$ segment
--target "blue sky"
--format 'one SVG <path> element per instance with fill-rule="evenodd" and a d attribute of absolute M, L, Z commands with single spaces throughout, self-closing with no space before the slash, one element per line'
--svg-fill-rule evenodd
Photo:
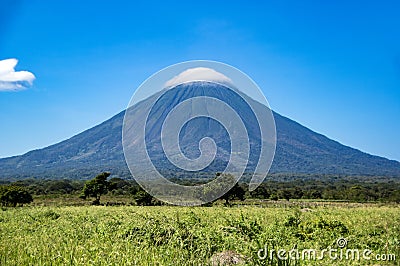
<path fill-rule="evenodd" d="M 257 1 L 177 1 L 143 2 L 127 1 L 0 1 L 0 59 L 15 58 L 19 60 L 16 71 L 25 70 L 32 72 L 36 77 L 31 88 L 17 91 L 0 91 L 0 157 L 15 155 L 56 143 L 106 120 L 126 107 L 135 89 L 149 76 L 164 67 L 183 61 L 197 59 L 217 60 L 234 66 L 245 72 L 261 87 L 274 110 L 322 134 L 363 151 L 400 161 L 400 20 L 398 13 L 400 6 L 397 2 L 341 1 L 276 1 L 262 4 Z"/>

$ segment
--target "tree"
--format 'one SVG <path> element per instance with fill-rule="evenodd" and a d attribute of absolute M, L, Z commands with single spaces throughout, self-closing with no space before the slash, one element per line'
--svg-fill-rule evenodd
<path fill-rule="evenodd" d="M 229 174 L 220 173 L 216 173 L 216 179 L 204 185 L 203 190 L 203 197 L 201 198 L 204 203 L 208 202 L 212 199 L 216 199 L 217 198 L 225 200 L 225 205 L 228 206 L 230 205 L 229 201 L 235 199 L 244 200 L 246 191 L 237 183 L 237 179 L 233 175 Z M 228 191 L 226 191 L 227 186 L 232 188 Z"/>
<path fill-rule="evenodd" d="M 33 199 L 30 193 L 20 186 L 11 185 L 9 186 L 0 186 L 0 201 L 2 206 L 11 206 L 16 207 L 18 203 L 19 204 L 21 205 L 30 203 L 34 200 Z"/>
<path fill-rule="evenodd" d="M 301 188 L 300 188 L 296 186 L 294 189 L 292 189 L 291 193 L 294 199 L 299 199 L 303 197 L 304 193 Z"/>
<path fill-rule="evenodd" d="M 270 197 L 271 193 L 266 184 L 264 183 L 263 183 L 253 191 L 249 193 L 250 197 L 253 198 L 264 199 L 268 199 Z"/>
<path fill-rule="evenodd" d="M 230 206 L 230 205 L 229 201 L 231 200 L 238 199 L 242 201 L 245 199 L 245 190 L 237 183 L 227 192 L 220 198 L 225 200 L 225 206 Z"/>
<path fill-rule="evenodd" d="M 115 184 L 111 182 L 107 181 L 107 179 L 110 175 L 111 174 L 107 172 L 103 172 L 91 180 L 86 182 L 83 188 L 81 198 L 85 199 L 88 197 L 94 197 L 95 199 L 92 204 L 95 205 L 99 205 L 100 203 L 100 197 L 115 188 Z"/>
<path fill-rule="evenodd" d="M 139 189 L 133 196 L 135 201 L 137 205 L 142 206 L 150 206 L 155 205 L 155 201 L 152 195 L 151 195 L 144 190 L 143 189 Z"/>
<path fill-rule="evenodd" d="M 288 202 L 289 200 L 292 196 L 291 192 L 287 189 L 281 189 L 283 190 L 279 190 L 278 195 L 279 198 L 282 198 L 287 200 Z"/>
<path fill-rule="evenodd" d="M 242 202 L 245 198 L 245 195 L 246 191 L 236 182 L 234 186 L 227 192 L 219 198 L 226 200 L 225 201 L 225 205 L 228 206 L 230 205 L 229 201 L 232 200 L 236 199 L 240 199 Z M 235 181 L 233 176 L 229 174 L 224 175 L 220 173 L 216 173 L 216 178 L 220 178 L 220 184 L 223 187 L 228 185 Z"/>
<path fill-rule="evenodd" d="M 279 199 L 279 198 L 277 194 L 275 193 L 274 193 L 270 195 L 270 199 L 274 201 L 280 200 Z"/>
<path fill-rule="evenodd" d="M 322 197 L 322 196 L 321 192 L 317 190 L 313 190 L 310 195 L 310 198 L 315 199 L 321 199 Z"/>
<path fill-rule="evenodd" d="M 46 193 L 52 193 L 69 194 L 73 192 L 74 188 L 70 183 L 69 181 L 65 180 L 55 180 L 47 183 L 46 186 L 47 187 L 45 190 Z"/>

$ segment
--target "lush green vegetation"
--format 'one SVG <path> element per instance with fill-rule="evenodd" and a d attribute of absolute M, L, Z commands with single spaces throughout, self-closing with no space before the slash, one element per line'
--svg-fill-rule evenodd
<path fill-rule="evenodd" d="M 343 201 L 358 202 L 395 202 L 400 203 L 400 180 L 392 178 L 381 178 L 373 176 L 365 177 L 315 176 L 316 175 L 304 176 L 282 175 L 270 176 L 263 184 L 254 191 L 250 193 L 245 183 L 240 184 L 241 190 L 235 186 L 236 193 L 229 193 L 224 196 L 230 199 L 268 199 L 272 200 L 285 199 L 306 199 L 335 201 L 339 200 Z M 132 180 L 128 180 L 115 177 L 104 181 L 62 180 L 29 179 L 12 182 L 4 182 L 4 185 L 11 185 L 21 187 L 25 189 L 36 198 L 50 197 L 58 197 L 61 195 L 74 196 L 78 197 L 83 192 L 84 197 L 93 197 L 96 199 L 110 190 L 107 195 L 116 196 L 123 196 L 141 201 L 145 206 L 151 201 L 141 188 Z M 199 179 L 195 181 L 184 179 L 175 179 L 172 181 L 186 185 L 192 185 L 207 181 L 209 179 Z M 92 190 L 94 187 L 103 189 L 100 194 L 94 194 Z M 241 195 L 243 189 L 245 194 Z M 104 182 L 99 186 L 100 182 Z"/>
<path fill-rule="evenodd" d="M 347 238 L 348 243 L 345 249 L 370 249 L 375 254 L 394 254 L 398 260 L 387 262 L 387 265 L 396 265 L 400 257 L 400 210 L 398 206 L 365 206 L 357 207 L 343 204 L 332 207 L 320 207 L 301 209 L 297 207 L 289 208 L 265 208 L 245 206 L 239 207 L 178 207 L 162 206 L 150 207 L 128 206 L 31 207 L 5 208 L 0 213 L 0 265 L 210 265 L 214 262 L 222 262 L 221 255 L 241 257 L 241 261 L 249 265 L 286 265 L 275 256 L 272 262 L 268 257 L 261 261 L 256 253 L 264 247 L 289 250 L 295 247 L 299 250 L 311 248 L 321 250 L 329 247 L 336 248 L 336 240 L 341 237 Z M 324 260 L 299 260 L 297 265 L 374 265 L 383 263 L 370 260 L 331 260 L 327 255 Z"/>
<path fill-rule="evenodd" d="M 316 180 L 312 178 L 294 179 L 283 175 L 273 180 L 269 179 L 253 192 L 248 192 L 246 183 L 237 185 L 219 200 L 204 207 L 147 206 L 163 205 L 141 189 L 134 181 L 115 178 L 107 179 L 110 173 L 103 173 L 89 181 L 65 180 L 46 180 L 34 179 L 3 183 L 0 187 L 0 195 L 3 207 L 0 212 L 0 265 L 216 265 L 220 263 L 237 262 L 250 265 L 399 265 L 400 257 L 400 182 L 393 180 L 382 180 L 371 178 L 328 178 Z M 360 253 L 360 259 L 331 259 L 327 253 L 322 260 L 318 259 L 323 249 L 333 248 L 346 254 L 357 249 Z M 301 252 L 306 249 L 316 249 L 316 258 L 298 256 L 280 258 L 277 254 L 279 249 Z M 34 196 L 29 201 L 12 203 L 11 199 L 22 199 L 16 195 Z M 192 181 L 180 179 L 175 181 L 187 185 L 194 185 L 205 180 Z M 346 247 L 338 248 L 337 239 L 346 238 Z M 363 250 L 370 250 L 369 260 L 362 258 Z M 384 254 L 386 261 L 376 261 L 376 254 Z M 258 255 L 266 255 L 262 260 Z M 85 199 L 93 198 L 95 202 Z"/>

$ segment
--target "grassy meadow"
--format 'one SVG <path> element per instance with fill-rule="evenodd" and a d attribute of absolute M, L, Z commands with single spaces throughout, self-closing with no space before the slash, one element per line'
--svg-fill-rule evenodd
<path fill-rule="evenodd" d="M 12 208 L 3 208 L 0 212 L 0 265 L 220 265 L 230 265 L 228 261 L 248 265 L 400 265 L 400 209 L 398 205 L 359 204 L 355 205 L 340 203 L 328 205 L 312 205 L 306 208 L 295 205 L 281 206 L 245 206 L 182 207 L 162 206 L 145 207 L 135 206 L 32 206 Z M 328 248 L 334 248 L 345 253 L 346 249 L 359 249 L 361 258 L 363 249 L 371 249 L 370 260 L 360 258 L 360 260 L 332 259 L 327 255 L 322 259 L 283 258 L 279 259 L 275 253 L 260 260 L 258 253 L 263 254 L 266 246 L 268 255 L 274 249 L 296 250 L 313 249 L 318 251 Z M 391 261 L 377 261 L 374 254 L 391 254 Z M 337 242 L 338 238 L 345 238 L 348 244 L 342 249 L 338 249 Z"/>

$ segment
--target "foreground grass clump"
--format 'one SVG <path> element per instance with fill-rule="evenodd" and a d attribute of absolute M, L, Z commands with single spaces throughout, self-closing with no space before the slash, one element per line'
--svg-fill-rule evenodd
<path fill-rule="evenodd" d="M 400 207 L 359 207 L 355 208 L 337 207 L 320 207 L 304 210 L 298 208 L 222 207 L 147 207 L 125 206 L 117 207 L 89 206 L 79 207 L 28 207 L 3 209 L 0 213 L 0 265 L 210 265 L 217 254 L 239 254 L 241 262 L 250 265 L 344 265 L 371 265 L 378 264 L 397 265 L 400 260 Z M 261 248 L 276 249 L 315 249 L 320 250 L 330 247 L 337 248 L 336 240 L 341 237 L 347 238 L 347 245 L 344 249 L 370 249 L 373 253 L 392 254 L 396 255 L 396 260 L 386 262 L 369 260 L 332 260 L 327 256 L 322 260 L 314 260 L 282 261 L 277 258 L 260 260 L 256 254 Z"/>

